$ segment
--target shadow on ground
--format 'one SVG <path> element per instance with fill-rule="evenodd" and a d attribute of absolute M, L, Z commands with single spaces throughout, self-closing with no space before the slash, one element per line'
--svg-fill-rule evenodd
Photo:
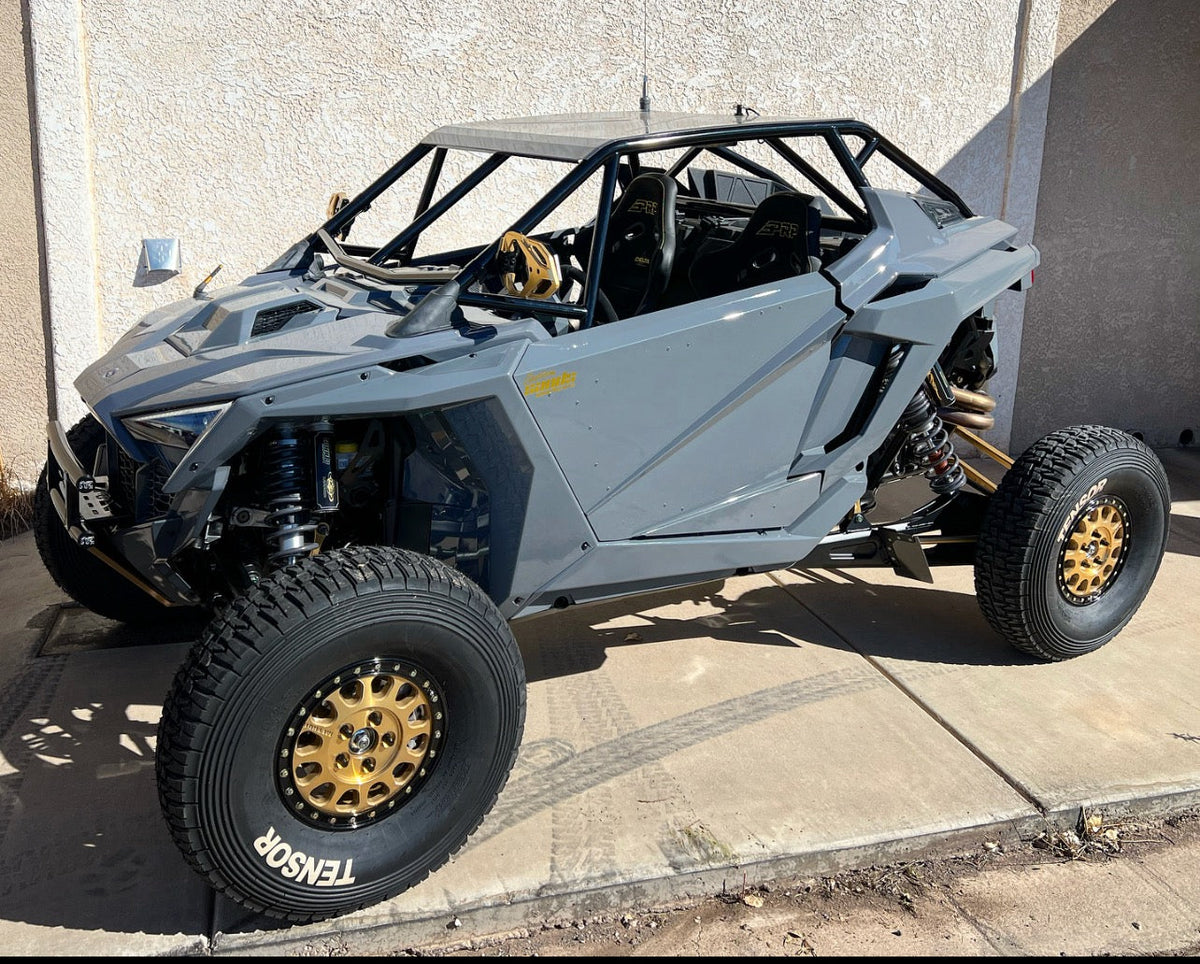
<path fill-rule="evenodd" d="M 157 720 L 170 680 L 202 624 L 194 621 L 150 630 L 119 627 L 72 606 L 34 617 L 47 630 L 39 655 L 3 687 L 0 746 L 4 764 L 0 774 L 0 895 L 7 919 L 49 926 L 167 934 L 208 934 L 216 897 L 177 853 L 159 812 L 153 762 Z M 516 628 L 534 681 L 585 673 L 602 665 L 610 648 L 694 642 L 700 648 L 716 640 L 752 646 L 852 648 L 818 616 L 824 610 L 871 612 L 886 631 L 855 639 L 856 648 L 871 655 L 979 665 L 1019 659 L 986 629 L 972 597 L 948 591 L 873 586 L 856 579 L 805 572 L 803 586 L 756 585 L 741 592 L 737 583 L 714 582 L 576 609 L 528 621 Z M 631 757 L 628 738 L 602 745 L 559 767 L 554 755 L 538 760 L 536 746 L 515 773 L 505 807 L 509 819 L 490 823 L 492 835 L 623 770 L 646 764 L 748 720 L 719 703 L 656 727 Z M 767 715 L 879 682 L 878 674 L 864 664 L 861 673 L 785 681 L 753 701 Z M 228 906 L 221 913 L 226 933 L 287 926 Z"/>
<path fill-rule="evenodd" d="M 177 852 L 159 813 L 154 772 L 154 745 L 160 708 L 170 680 L 187 649 L 188 642 L 150 645 L 151 638 L 110 624 L 102 630 L 104 651 L 48 654 L 31 660 L 0 688 L 0 897 L 5 919 L 66 928 L 169 934 L 206 934 L 211 916 L 211 897 Z M 55 617 L 50 633 L 63 621 Z"/>
<path fill-rule="evenodd" d="M 1172 513 L 1170 520 L 1170 535 L 1168 545 L 1168 551 L 1185 555 L 1200 556 L 1200 518 L 1176 513 Z"/>
<path fill-rule="evenodd" d="M 758 645 L 801 647 L 815 645 L 856 651 L 869 656 L 959 665 L 1016 665 L 1037 663 L 1015 651 L 986 625 L 974 594 L 920 585 L 876 585 L 849 573 L 796 569 L 799 580 L 785 588 L 774 584 L 727 595 L 721 581 L 541 615 L 514 626 L 525 657 L 529 682 L 589 672 L 603 666 L 609 650 L 631 646 L 650 646 L 665 642 L 693 641 L 700 647 L 712 640 Z M 847 623 L 854 627 L 852 645 L 843 634 Z M 695 614 L 674 615 L 671 609 L 695 610 Z M 835 615 L 839 631 L 830 628 Z"/>

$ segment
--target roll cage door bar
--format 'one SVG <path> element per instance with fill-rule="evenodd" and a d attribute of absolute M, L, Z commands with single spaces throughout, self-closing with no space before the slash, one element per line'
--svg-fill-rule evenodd
<path fill-rule="evenodd" d="M 673 177 L 705 149 L 755 175 L 778 183 L 779 175 L 732 150 L 730 144 L 746 140 L 761 140 L 847 212 L 863 231 L 872 228 L 864 206 L 854 202 L 783 140 L 787 137 L 822 136 L 848 180 L 858 192 L 871 185 L 861 167 L 877 152 L 934 195 L 955 205 L 965 219 L 974 214 L 957 193 L 870 126 L 855 120 L 815 122 L 760 123 L 669 134 L 622 138 L 605 143 L 585 157 L 509 228 L 523 234 L 529 232 L 599 169 L 604 168 L 603 185 L 586 275 L 585 304 L 575 305 L 468 291 L 498 252 L 499 238 L 482 248 L 456 276 L 458 303 L 509 311 L 520 310 L 580 319 L 585 328 L 594 320 L 599 289 L 597 283 L 621 156 L 689 147 L 668 173 Z M 320 243 L 342 265 L 351 260 L 333 239 L 395 182 L 431 152 L 436 151 L 418 201 L 415 221 L 363 261 L 346 265 L 385 280 L 399 280 L 404 271 L 382 267 L 388 258 L 399 258 L 402 264 L 410 260 L 420 234 L 507 160 L 510 155 L 495 152 L 431 206 L 447 148 L 421 142 L 321 226 L 308 240 Z M 849 134 L 865 142 L 855 155 L 844 139 Z"/>

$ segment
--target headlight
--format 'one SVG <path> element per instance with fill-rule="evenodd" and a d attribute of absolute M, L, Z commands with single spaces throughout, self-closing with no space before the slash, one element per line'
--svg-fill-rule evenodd
<path fill-rule="evenodd" d="M 229 407 L 231 403 L 227 402 L 216 405 L 191 408 L 125 418 L 121 421 L 128 432 L 136 438 L 157 447 L 163 455 L 174 464 L 178 463 L 185 453 L 195 445 Z"/>

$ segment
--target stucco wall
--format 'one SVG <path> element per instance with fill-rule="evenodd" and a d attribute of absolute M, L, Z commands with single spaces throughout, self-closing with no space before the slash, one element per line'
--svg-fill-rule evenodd
<path fill-rule="evenodd" d="M 45 451 L 44 432 L 47 410 L 47 377 L 39 267 L 39 256 L 26 77 L 26 61 L 20 0 L 0 0 L 0 209 L 4 218 L 4 229 L 0 233 L 0 443 L 0 456 L 21 480 L 32 484 L 40 470 Z"/>
<path fill-rule="evenodd" d="M 62 406 L 77 404 L 66 385 L 88 361 L 150 307 L 185 295 L 217 262 L 225 263 L 222 280 L 237 280 L 264 264 L 318 223 L 332 189 L 360 189 L 430 128 L 455 120 L 574 110 L 635 108 L 641 71 L 643 5 L 639 2 L 569 6 L 537 0 L 518 8 L 477 0 L 349 5 L 271 0 L 253 6 L 225 0 L 188 8 L 161 0 L 32 0 L 40 97 L 58 120 L 43 142 L 48 189 L 77 215 L 48 227 L 48 245 L 66 260 L 52 263 L 50 285 Z M 1015 171 L 1025 192 L 1035 191 L 1044 112 L 1037 104 L 1038 84 L 1051 65 L 1058 0 L 885 0 L 835 5 L 816 0 L 729 0 L 703 3 L 649 0 L 645 12 L 653 107 L 720 111 L 742 101 L 765 113 L 857 116 L 874 123 L 932 170 L 946 169 L 957 189 L 981 212 L 1005 213 L 1028 234 L 1033 222 L 1032 198 L 1004 190 Z M 156 288 L 133 289 L 130 284 L 141 237 L 178 236 L 186 259 L 183 276 Z M 1004 308 L 1009 352 L 1018 345 L 1021 299 L 1014 294 Z M 92 272 L 99 327 L 83 305 Z M 1030 103 L 1015 114 L 1011 106 L 1028 93 Z"/>
<path fill-rule="evenodd" d="M 1200 6 L 1193 0 L 1063 0 L 1038 204 L 1036 239 L 1044 258 L 1027 302 L 1013 440 L 1021 448 L 1054 427 L 1096 421 L 1139 432 L 1153 445 L 1176 445 L 1184 432 L 1200 433 L 1200 145 Z"/>

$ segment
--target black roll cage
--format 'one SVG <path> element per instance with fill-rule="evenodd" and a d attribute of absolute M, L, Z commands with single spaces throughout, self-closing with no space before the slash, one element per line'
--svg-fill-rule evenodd
<path fill-rule="evenodd" d="M 509 229 L 527 234 L 598 170 L 603 169 L 603 184 L 587 268 L 584 305 L 545 301 L 468 290 L 498 253 L 499 239 L 480 248 L 466 265 L 452 273 L 425 270 L 411 260 L 421 233 L 513 155 L 495 151 L 435 203 L 431 203 L 449 147 L 423 142 L 397 161 L 374 182 L 331 217 L 307 240 L 310 251 L 315 240 L 340 264 L 379 280 L 406 283 L 454 281 L 458 304 L 578 319 L 587 328 L 595 316 L 599 290 L 600 264 L 623 157 L 628 159 L 628 170 L 637 174 L 640 154 L 688 148 L 666 173 L 674 178 L 705 150 L 758 177 L 786 186 L 775 172 L 738 153 L 732 146 L 743 141 L 762 141 L 844 210 L 855 228 L 865 233 L 874 227 L 865 205 L 854 201 L 783 140 L 788 137 L 822 137 L 862 201 L 861 189 L 870 185 L 862 166 L 878 152 L 933 195 L 954 205 L 965 219 L 974 214 L 957 193 L 870 126 L 855 120 L 767 122 L 613 139 L 589 152 Z M 354 257 L 334 240 L 388 188 L 432 151 L 434 155 L 420 194 L 413 222 L 365 259 Z M 846 135 L 861 138 L 863 145 L 856 155 L 845 142 Z M 521 157 L 561 160 L 523 151 Z M 384 267 L 387 260 L 399 260 L 400 268 Z M 470 254 L 474 248 L 455 253 Z"/>

